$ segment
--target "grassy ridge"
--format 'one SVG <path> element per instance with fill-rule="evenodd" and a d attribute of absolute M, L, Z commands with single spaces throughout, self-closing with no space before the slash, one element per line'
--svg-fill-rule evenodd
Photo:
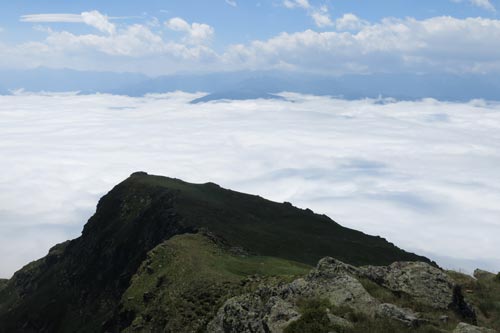
<path fill-rule="evenodd" d="M 174 237 L 153 249 L 132 280 L 129 288 L 122 297 L 122 317 L 128 317 L 130 323 L 123 323 L 123 332 L 130 332 L 137 330 L 176 332 L 202 330 L 224 301 L 230 297 L 254 290 L 260 283 L 264 282 L 273 284 L 279 281 L 289 281 L 298 276 L 306 274 L 311 268 L 307 265 L 276 258 L 257 256 L 245 256 L 233 254 L 207 237 L 201 234 L 187 234 Z"/>
<path fill-rule="evenodd" d="M 370 264 L 377 265 L 388 265 L 395 261 L 421 261 L 430 262 L 427 258 L 403 251 L 382 238 L 368 235 L 361 232 L 343 227 L 324 215 L 315 214 L 310 210 L 299 209 L 288 204 L 274 202 L 255 196 L 224 189 L 213 183 L 201 184 L 191 184 L 175 179 L 137 173 L 122 184 L 127 186 L 139 184 L 165 188 L 176 191 L 175 208 L 184 219 L 185 224 L 206 228 L 221 236 L 233 244 L 244 247 L 262 255 L 284 258 L 312 265 L 325 256 L 331 256 L 347 263 L 358 265 Z"/>

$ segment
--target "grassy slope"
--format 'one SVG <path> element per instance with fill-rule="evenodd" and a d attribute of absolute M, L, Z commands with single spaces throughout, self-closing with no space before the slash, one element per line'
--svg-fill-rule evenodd
<path fill-rule="evenodd" d="M 233 254 L 202 234 L 187 234 L 174 237 L 158 246 L 148 253 L 148 257 L 132 280 L 131 286 L 122 297 L 123 313 L 133 322 L 126 331 L 143 330 L 174 332 L 190 332 L 201 330 L 227 298 L 255 289 L 261 282 L 274 283 L 281 281 L 289 281 L 298 276 L 306 274 L 311 268 L 307 265 L 276 258 L 256 256 L 245 256 Z"/>
<path fill-rule="evenodd" d="M 135 174 L 127 181 L 137 183 L 163 187 L 178 191 L 176 202 L 176 209 L 185 219 L 187 223 L 207 228 L 231 242 L 263 255 L 278 257 L 314 265 L 323 257 L 331 256 L 348 263 L 359 265 L 367 264 L 386 265 L 396 261 L 427 261 L 429 259 L 403 251 L 384 239 L 367 235 L 361 232 L 342 227 L 326 216 L 314 214 L 312 211 L 299 209 L 288 204 L 277 203 L 255 196 L 224 189 L 211 183 L 197 185 L 170 178 L 147 175 Z"/>

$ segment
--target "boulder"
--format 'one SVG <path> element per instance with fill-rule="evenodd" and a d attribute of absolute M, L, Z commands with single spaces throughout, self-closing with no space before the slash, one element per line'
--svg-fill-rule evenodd
<path fill-rule="evenodd" d="M 478 269 L 477 269 L 473 272 L 473 276 L 477 279 L 483 279 L 494 278 L 495 276 L 495 274 L 484 270 Z"/>
<path fill-rule="evenodd" d="M 327 257 L 321 260 L 318 264 L 305 278 L 296 280 L 289 284 L 281 286 L 278 290 L 278 295 L 284 299 L 292 303 L 296 303 L 299 299 L 308 298 L 323 298 L 329 300 L 332 305 L 337 306 L 346 306 L 363 313 L 373 315 L 375 307 L 380 303 L 368 293 L 363 286 L 353 275 L 357 274 L 357 269 L 353 266 L 348 265 L 332 258 Z"/>
<path fill-rule="evenodd" d="M 439 309 L 447 309 L 453 301 L 453 296 L 454 284 L 450 277 L 443 271 L 435 267 L 423 262 L 397 262 L 387 266 L 365 266 L 358 269 L 362 275 L 383 286 L 395 292 L 405 293 L 411 296 L 417 301 L 423 304 Z"/>

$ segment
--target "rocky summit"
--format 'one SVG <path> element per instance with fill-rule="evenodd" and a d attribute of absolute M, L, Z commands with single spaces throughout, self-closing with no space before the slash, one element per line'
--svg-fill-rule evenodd
<path fill-rule="evenodd" d="M 443 270 L 426 258 L 400 249 L 383 239 L 343 227 L 326 216 L 285 203 L 277 203 L 255 196 L 224 189 L 214 183 L 194 184 L 140 172 L 132 175 L 114 188 L 99 201 L 95 214 L 90 218 L 79 238 L 54 246 L 45 257 L 26 265 L 9 280 L 0 280 L 0 332 L 237 332 L 296 333 L 417 332 L 494 332 L 500 328 L 500 279 L 493 273 L 477 271 L 475 277 Z"/>

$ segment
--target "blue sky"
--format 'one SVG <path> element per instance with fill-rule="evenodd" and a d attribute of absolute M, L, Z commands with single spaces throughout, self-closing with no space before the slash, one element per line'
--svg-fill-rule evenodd
<path fill-rule="evenodd" d="M 126 70 L 144 72 L 151 74 L 193 70 L 285 69 L 336 73 L 350 71 L 367 72 L 396 63 L 397 70 L 418 72 L 436 70 L 489 72 L 497 70 L 497 64 L 485 59 L 498 56 L 489 49 L 500 30 L 496 0 L 285 0 L 244 1 L 240 0 L 180 1 L 147 0 L 143 1 L 21 0 L 1 3 L 0 14 L 0 58 L 3 68 L 36 67 L 40 66 L 121 71 Z M 397 47 L 380 50 L 372 47 L 365 49 L 366 45 L 380 45 L 397 33 L 401 23 L 410 30 L 393 43 Z M 432 51 L 434 41 L 440 47 L 446 47 L 440 40 L 445 38 L 456 59 L 447 64 L 435 62 L 437 57 L 449 58 L 449 54 Z M 94 22 L 67 23 L 85 12 L 93 14 Z M 356 46 L 345 38 L 353 38 L 357 41 L 372 31 L 380 40 L 371 37 Z M 96 28 L 97 20 L 106 21 L 114 27 L 112 32 Z M 434 53 L 433 58 L 413 51 L 425 45 Z M 300 60 L 317 55 L 313 66 Z M 330 59 L 343 65 L 333 69 L 326 62 Z M 363 59 L 345 60 L 351 56 L 345 49 L 353 51 L 353 59 L 363 53 Z M 58 14 L 57 18 L 48 19 L 40 14 Z M 174 18 L 183 20 L 172 26 L 167 23 Z M 415 37 L 418 45 L 406 46 Z M 284 33 L 294 37 L 290 40 L 281 38 Z M 435 29 L 423 37 L 420 31 Z M 456 41 L 470 34 L 470 40 Z M 303 35 L 311 30 L 314 34 Z M 234 45 L 240 45 L 236 51 Z M 457 25 L 464 25 L 457 30 Z"/>

